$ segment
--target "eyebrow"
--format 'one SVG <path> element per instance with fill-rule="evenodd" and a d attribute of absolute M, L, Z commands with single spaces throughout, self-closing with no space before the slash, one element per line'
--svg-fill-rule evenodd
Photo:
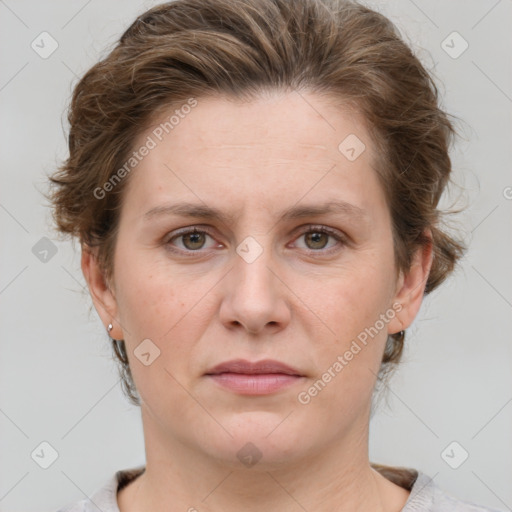
<path fill-rule="evenodd" d="M 369 219 L 366 210 L 347 202 L 340 200 L 334 200 L 323 204 L 317 205 L 295 205 L 281 212 L 279 216 L 279 221 L 288 221 L 308 217 L 313 217 L 328 214 L 339 214 L 357 220 L 364 221 Z M 219 221 L 226 224 L 230 224 L 240 215 L 232 214 L 227 214 L 216 208 L 205 205 L 183 202 L 178 203 L 161 205 L 152 208 L 142 215 L 144 220 L 149 220 L 161 216 L 177 215 L 177 216 L 215 220 Z"/>

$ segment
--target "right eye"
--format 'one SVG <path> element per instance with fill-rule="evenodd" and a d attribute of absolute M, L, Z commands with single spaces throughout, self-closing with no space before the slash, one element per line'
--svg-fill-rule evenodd
<path fill-rule="evenodd" d="M 208 232 L 203 229 L 199 229 L 194 227 L 193 229 L 186 228 L 170 234 L 174 236 L 169 237 L 165 243 L 165 244 L 171 251 L 176 252 L 192 253 L 197 252 L 204 248 L 207 238 L 214 239 Z M 178 244 L 178 250 L 175 249 L 176 245 L 173 241 L 181 241 L 181 244 Z"/>

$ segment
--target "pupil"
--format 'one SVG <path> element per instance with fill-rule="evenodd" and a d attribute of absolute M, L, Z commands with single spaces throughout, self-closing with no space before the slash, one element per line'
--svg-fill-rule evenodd
<path fill-rule="evenodd" d="M 315 232 L 313 233 L 308 234 L 308 237 L 313 240 L 313 244 L 318 243 L 321 238 L 325 236 L 325 233 Z M 318 248 L 322 248 L 325 246 L 325 242 L 324 244 L 319 244 L 322 246 L 320 247 L 315 247 Z"/>
<path fill-rule="evenodd" d="M 194 244 L 199 243 L 199 247 L 200 246 L 202 245 L 201 241 L 201 237 L 204 236 L 200 233 L 193 233 L 186 235 L 185 239 L 186 238 L 187 238 L 191 240 L 192 246 L 194 246 Z M 199 248 L 197 247 L 191 247 L 194 248 Z"/>

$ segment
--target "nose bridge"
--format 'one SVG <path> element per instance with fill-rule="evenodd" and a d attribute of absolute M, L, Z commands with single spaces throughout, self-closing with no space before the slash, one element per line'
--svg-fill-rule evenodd
<path fill-rule="evenodd" d="M 239 219 L 239 224 L 240 230 L 238 234 L 243 237 L 236 247 L 236 274 L 242 279 L 256 285 L 261 281 L 268 281 L 271 274 L 267 266 L 271 266 L 274 259 L 272 238 L 273 236 L 273 230 L 268 228 L 272 225 L 272 216 L 268 214 L 268 210 L 261 207 L 265 198 L 255 192 L 251 200 L 245 204 Z"/>
<path fill-rule="evenodd" d="M 276 260 L 272 249 L 271 236 L 247 236 L 237 247 L 234 264 L 225 292 L 221 314 L 223 321 L 231 325 L 240 324 L 250 331 L 255 333 L 261 331 L 267 325 L 284 325 L 289 317 L 289 312 L 282 294 L 283 290 L 274 274 L 269 268 L 274 269 Z"/>
<path fill-rule="evenodd" d="M 236 278 L 235 287 L 250 295 L 263 294 L 268 301 L 271 294 L 274 290 L 273 275 L 269 268 L 272 267 L 275 257 L 272 250 L 271 237 L 268 235 L 258 235 L 258 238 L 251 236 L 246 237 L 236 248 L 237 258 L 236 256 L 235 271 Z"/>

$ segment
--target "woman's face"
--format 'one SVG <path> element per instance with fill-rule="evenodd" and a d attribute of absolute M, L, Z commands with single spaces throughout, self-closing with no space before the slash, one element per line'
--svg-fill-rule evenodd
<path fill-rule="evenodd" d="M 106 325 L 115 319 L 111 337 L 125 339 L 135 382 L 141 397 L 146 441 L 166 450 L 178 445 L 221 461 L 250 465 L 303 459 L 335 445 L 356 451 L 366 439 L 371 398 L 387 336 L 409 326 L 419 308 L 430 265 L 430 252 L 419 253 L 410 274 L 396 274 L 390 216 L 373 164 L 379 160 L 360 116 L 336 108 L 324 98 L 311 94 L 284 93 L 244 103 L 221 98 L 199 99 L 194 107 L 181 109 L 178 121 L 164 129 L 158 123 L 170 120 L 172 109 L 136 142 L 134 150 L 146 154 L 131 172 L 122 207 L 115 257 L 112 293 L 94 284 L 95 262 L 84 255 L 83 268 L 92 289 L 96 306 Z M 259 367 L 259 376 L 234 363 L 219 374 L 213 367 L 235 360 L 254 362 L 270 359 L 291 367 L 293 376 L 274 366 Z"/>

